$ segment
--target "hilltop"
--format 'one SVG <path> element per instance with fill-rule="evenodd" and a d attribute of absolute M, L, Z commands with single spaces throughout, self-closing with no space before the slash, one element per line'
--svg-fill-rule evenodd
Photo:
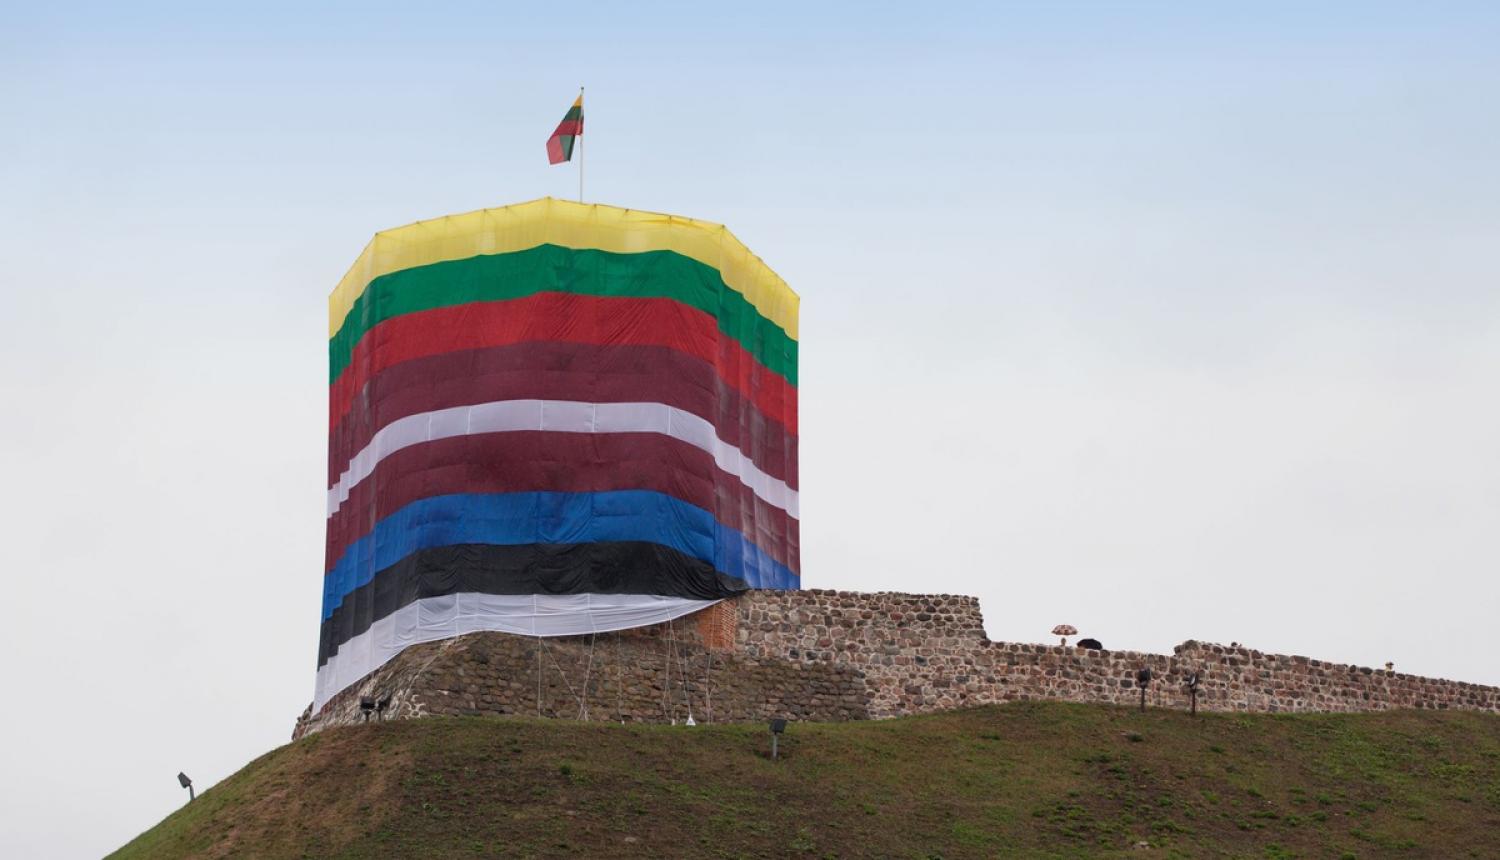
<path fill-rule="evenodd" d="M 768 760 L 769 734 L 760 725 L 652 726 L 487 717 L 430 718 L 327 730 L 269 752 L 117 851 L 114 858 L 230 857 L 303 858 L 412 857 L 942 857 L 1269 857 L 1500 857 L 1500 717 L 1476 713 L 1410 711 L 1345 715 L 1201 715 L 1060 703 L 1018 703 L 885 721 L 791 725 L 782 743 L 783 760 Z"/>

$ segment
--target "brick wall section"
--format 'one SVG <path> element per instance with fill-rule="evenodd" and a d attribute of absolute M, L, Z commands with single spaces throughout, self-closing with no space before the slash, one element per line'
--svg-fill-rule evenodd
<path fill-rule="evenodd" d="M 737 627 L 737 607 L 735 602 L 723 601 L 693 615 L 697 622 L 697 632 L 705 647 L 717 651 L 733 650 L 735 643 L 735 635 Z"/>
<path fill-rule="evenodd" d="M 414 646 L 331 701 L 316 717 L 304 711 L 293 736 L 360 720 L 359 696 L 391 696 L 390 719 L 440 714 L 524 714 L 596 720 L 669 722 L 693 715 L 698 722 L 759 721 L 775 716 L 824 721 L 890 717 L 1025 699 L 1049 699 L 1131 705 L 1139 703 L 1136 672 L 1149 667 L 1155 677 L 1147 689 L 1148 706 L 1187 709 L 1186 675 L 1196 671 L 1200 677 L 1198 708 L 1213 711 L 1296 712 L 1351 712 L 1401 708 L 1466 709 L 1500 713 L 1500 688 L 1436 679 L 1192 641 L 1179 645 L 1170 655 L 988 641 L 977 598 L 963 596 L 806 590 L 790 592 L 756 591 L 672 624 L 597 636 L 535 640 L 491 632 Z"/>

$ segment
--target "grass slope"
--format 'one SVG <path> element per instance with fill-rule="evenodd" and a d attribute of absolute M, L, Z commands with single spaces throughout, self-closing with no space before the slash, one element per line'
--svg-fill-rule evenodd
<path fill-rule="evenodd" d="M 1405 712 L 1361 715 L 1188 715 L 1058 703 L 1021 703 L 918 718 L 843 724 L 793 724 L 784 739 L 782 761 L 768 761 L 768 735 L 763 726 L 632 726 L 511 718 L 436 718 L 328 731 L 264 755 L 114 854 L 118 858 L 225 857 L 943 857 L 1309 857 L 1500 857 L 1500 717 L 1470 713 Z"/>

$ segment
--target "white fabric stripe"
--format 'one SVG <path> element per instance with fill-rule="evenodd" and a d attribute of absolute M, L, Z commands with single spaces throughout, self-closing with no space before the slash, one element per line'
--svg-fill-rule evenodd
<path fill-rule="evenodd" d="M 568 595 L 500 595 L 461 593 L 420 599 L 373 623 L 369 630 L 345 642 L 317 672 L 313 713 L 317 713 L 332 697 L 380 667 L 409 646 L 479 631 L 490 631 L 529 636 L 565 636 L 614 631 L 660 623 L 703 609 L 720 601 L 646 595 L 586 594 Z"/>
<path fill-rule="evenodd" d="M 327 511 L 330 518 L 348 498 L 353 487 L 368 477 L 383 458 L 408 447 L 430 441 L 466 435 L 527 430 L 586 433 L 652 432 L 671 436 L 712 454 L 718 467 L 734 476 L 768 504 L 786 511 L 794 519 L 799 519 L 799 493 L 784 482 L 765 473 L 740 449 L 718 437 L 710 421 L 667 404 L 643 402 L 607 403 L 543 400 L 508 400 L 450 408 L 412 415 L 392 422 L 376 432 L 369 443 L 352 460 L 328 492 Z"/>

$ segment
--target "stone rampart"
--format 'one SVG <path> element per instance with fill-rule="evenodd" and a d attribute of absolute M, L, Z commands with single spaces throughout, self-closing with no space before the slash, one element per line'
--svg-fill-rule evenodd
<path fill-rule="evenodd" d="M 782 716 L 806 720 L 885 718 L 1016 700 L 1048 699 L 1115 704 L 1138 704 L 1137 671 L 1149 667 L 1154 678 L 1145 691 L 1149 707 L 1188 708 L 1186 678 L 1198 674 L 1198 708 L 1213 711 L 1280 712 L 1355 712 L 1404 708 L 1500 711 L 1500 688 L 1190 641 L 1177 646 L 1171 655 L 988 641 L 977 597 L 807 590 L 753 592 L 672 624 L 608 634 L 540 640 L 495 633 L 479 633 L 413 647 L 331 700 L 318 715 L 302 714 L 293 736 L 361 720 L 360 697 L 390 700 L 386 719 L 445 714 L 526 714 L 579 719 L 648 722 L 746 722 Z"/>

